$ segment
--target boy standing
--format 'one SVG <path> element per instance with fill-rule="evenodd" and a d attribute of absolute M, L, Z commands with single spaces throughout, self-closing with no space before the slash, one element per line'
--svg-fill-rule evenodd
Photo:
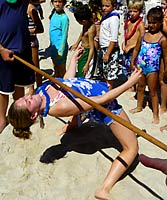
<path fill-rule="evenodd" d="M 98 62 L 99 66 L 99 73 L 110 85 L 110 89 L 112 89 L 112 85 L 114 80 L 117 79 L 117 74 L 118 76 L 119 70 L 118 63 L 120 50 L 118 44 L 118 35 L 120 22 L 120 18 L 119 13 L 115 9 L 117 5 L 117 0 L 102 0 L 102 14 L 103 16 L 101 21 L 99 37 L 99 41 L 100 49 Z"/>
<path fill-rule="evenodd" d="M 90 63 L 93 58 L 94 54 L 94 39 L 96 35 L 96 28 L 92 18 L 92 13 L 88 6 L 89 5 L 82 5 L 75 9 L 74 14 L 75 18 L 79 24 L 83 25 L 83 27 L 80 35 L 77 41 L 74 45 L 71 46 L 71 50 L 75 50 L 81 42 L 81 46 L 84 47 L 84 52 L 80 59 L 78 61 L 78 71 L 77 76 L 80 77 L 85 77 L 85 74 L 86 76 L 89 70 L 90 72 Z"/>
<path fill-rule="evenodd" d="M 132 71 L 132 69 L 130 69 L 130 65 L 134 48 L 136 46 L 139 36 L 143 36 L 145 30 L 143 20 L 142 22 L 142 17 L 140 17 L 143 7 L 143 1 L 130 0 L 128 7 L 129 18 L 125 21 L 124 30 L 124 41 L 122 45 L 123 55 L 123 62 L 124 60 L 123 67 L 123 72 L 127 77 L 131 75 Z"/>

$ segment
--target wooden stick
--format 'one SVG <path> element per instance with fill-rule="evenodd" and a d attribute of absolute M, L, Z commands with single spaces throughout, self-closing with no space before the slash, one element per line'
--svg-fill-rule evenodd
<path fill-rule="evenodd" d="M 115 115 L 100 105 L 99 105 L 95 102 L 88 98 L 82 95 L 78 92 L 67 86 L 43 71 L 31 64 L 26 61 L 15 55 L 14 54 L 14 58 L 18 60 L 36 72 L 40 74 L 51 81 L 63 88 L 84 101 L 90 105 L 94 108 L 98 110 L 108 116 L 112 118 L 119 123 L 124 126 L 136 133 L 155 145 L 164 150 L 167 151 L 167 145 L 166 145 L 160 141 L 153 137 L 147 133 L 146 133 L 137 127 L 130 123 L 120 117 L 116 115 Z"/>

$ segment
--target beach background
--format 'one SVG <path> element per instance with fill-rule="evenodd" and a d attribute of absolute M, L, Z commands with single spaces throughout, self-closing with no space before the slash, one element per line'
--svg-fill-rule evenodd
<path fill-rule="evenodd" d="M 39 123 L 34 124 L 31 129 L 33 134 L 31 140 L 21 140 L 13 136 L 11 125 L 8 125 L 0 136 L 0 200 L 86 200 L 93 200 L 95 191 L 101 184 L 111 165 L 111 161 L 107 159 L 99 152 L 91 155 L 81 154 L 74 152 L 69 152 L 65 157 L 57 161 L 53 164 L 44 164 L 39 161 L 40 157 L 45 150 L 49 147 L 60 143 L 60 137 L 56 134 L 64 125 L 61 121 L 53 117 L 48 117 L 44 119 L 45 123 L 45 128 L 40 130 Z M 139 163 L 134 171 L 116 184 L 111 191 L 110 195 L 112 200 L 150 200 L 167 199 L 167 188 L 165 184 L 165 180 L 166 176 L 160 172 L 152 169 L 147 168 Z M 155 125 L 151 124 L 152 116 L 151 110 L 147 107 L 141 112 L 133 115 L 128 111 L 136 106 L 136 101 L 131 99 L 135 93 L 130 92 L 126 92 L 117 99 L 122 104 L 133 124 L 141 129 L 145 129 L 150 135 L 167 144 L 167 131 L 160 132 L 159 127 L 167 123 L 167 113 L 160 117 L 160 125 Z M 39 54 L 41 59 L 40 64 L 42 69 L 48 69 L 52 68 L 52 63 L 50 57 L 47 57 L 47 47 L 49 47 L 49 39 L 48 35 L 49 23 L 48 17 L 53 7 L 48 0 L 47 3 L 42 4 L 44 15 L 43 25 L 45 29 L 44 33 L 38 36 L 40 43 L 40 49 Z M 167 158 L 167 153 L 140 136 L 139 139 L 139 152 L 153 157 Z M 66 9 L 66 12 L 69 17 L 70 21 L 69 38 L 68 36 L 69 45 L 72 45 L 76 40 L 81 30 L 81 27 L 75 20 L 72 13 Z M 118 151 L 111 148 L 102 150 L 113 159 L 118 155 Z M 70 51 L 68 57 L 68 63 L 72 55 Z M 123 32 L 121 27 L 120 32 L 121 39 Z M 12 101 L 12 97 L 10 97 L 10 104 Z M 69 120 L 64 118 L 65 121 Z"/>

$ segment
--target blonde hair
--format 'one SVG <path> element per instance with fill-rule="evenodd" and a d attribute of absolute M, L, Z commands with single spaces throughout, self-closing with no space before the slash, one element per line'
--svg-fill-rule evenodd
<path fill-rule="evenodd" d="M 31 119 L 31 114 L 26 108 L 19 106 L 18 107 L 14 101 L 10 107 L 8 113 L 8 119 L 10 124 L 14 127 L 13 132 L 13 134 L 17 137 L 24 139 L 29 139 L 31 135 L 32 134 L 30 130 L 30 126 L 34 123 L 34 120 Z"/>
<path fill-rule="evenodd" d="M 128 5 L 128 9 L 136 9 L 140 11 L 142 11 L 144 3 L 142 0 L 130 0 Z"/>

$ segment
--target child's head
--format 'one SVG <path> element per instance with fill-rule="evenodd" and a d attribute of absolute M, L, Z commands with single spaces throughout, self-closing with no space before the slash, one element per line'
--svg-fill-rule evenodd
<path fill-rule="evenodd" d="M 67 1 L 65 0 L 51 0 L 51 2 L 54 7 L 55 11 L 59 13 L 60 12 L 62 11 Z"/>
<path fill-rule="evenodd" d="M 138 1 L 136 0 L 130 0 L 128 6 L 128 12 L 131 20 L 135 20 L 134 21 L 138 19 L 139 18 L 143 8 L 143 1 L 139 0 Z"/>
<path fill-rule="evenodd" d="M 84 22 L 82 21 L 88 21 L 89 22 L 92 17 L 92 13 L 88 6 L 89 5 L 83 5 L 78 7 L 74 10 L 74 14 L 75 18 L 77 21 L 78 22 L 81 24 Z"/>
<path fill-rule="evenodd" d="M 143 1 L 141 0 L 130 0 L 128 6 L 128 10 L 133 9 L 135 9 L 141 12 L 142 12 L 143 6 Z"/>
<path fill-rule="evenodd" d="M 162 29 L 163 21 L 163 12 L 161 7 L 159 6 L 155 7 L 154 7 L 149 10 L 147 16 L 148 26 L 148 30 L 151 32 L 157 32 L 161 30 Z"/>
<path fill-rule="evenodd" d="M 117 0 L 102 0 L 102 12 L 104 16 L 116 9 L 117 5 Z"/>
<path fill-rule="evenodd" d="M 17 137 L 25 139 L 29 139 L 31 135 L 30 127 L 34 122 L 35 121 L 31 119 L 31 115 L 32 115 L 28 110 L 28 109 L 23 107 L 17 106 L 15 102 L 14 102 L 9 109 L 8 114 L 8 119 L 10 124 L 14 127 L 13 132 L 13 134 Z"/>
<path fill-rule="evenodd" d="M 101 7 L 102 7 L 101 1 L 97 0 L 90 0 L 88 4 L 91 10 L 91 11 L 97 13 L 95 12 L 100 12 L 101 11 Z"/>
<path fill-rule="evenodd" d="M 167 6 L 167 0 L 161 0 L 161 6 L 164 12 L 166 10 Z"/>

